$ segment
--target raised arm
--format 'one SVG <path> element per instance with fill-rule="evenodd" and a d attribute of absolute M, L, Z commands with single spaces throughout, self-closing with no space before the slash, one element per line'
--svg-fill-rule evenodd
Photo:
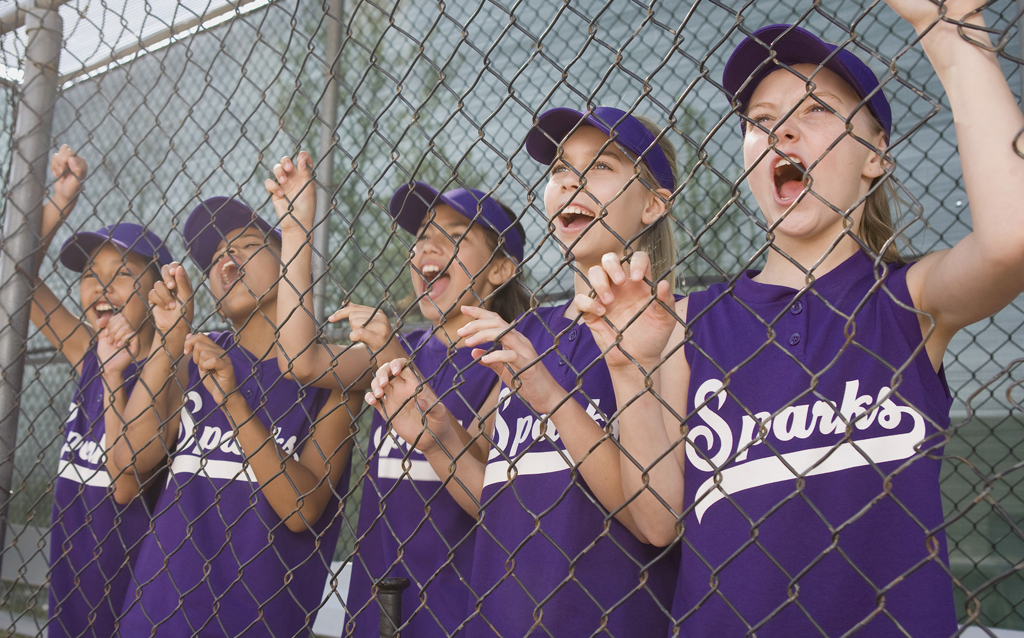
<path fill-rule="evenodd" d="M 373 377 L 370 390 L 364 398 L 391 426 L 402 439 L 423 453 L 438 477 L 447 478 L 445 485 L 451 495 L 468 514 L 477 519 L 483 486 L 486 461 L 478 457 L 476 445 L 467 448 L 471 436 L 458 423 L 417 371 L 410 361 L 400 358 L 383 364 Z"/>
<path fill-rule="evenodd" d="M 183 393 L 189 383 L 187 361 L 184 357 L 185 338 L 190 333 L 193 314 L 193 289 L 183 266 L 174 263 L 161 269 L 162 281 L 156 282 L 149 296 L 156 333 L 152 346 L 132 393 L 128 400 L 125 418 L 127 426 L 124 436 L 118 437 L 113 446 L 113 460 L 118 468 L 134 468 L 138 478 L 145 477 L 162 463 L 177 440 Z"/>
<path fill-rule="evenodd" d="M 91 345 L 92 335 L 88 326 L 62 304 L 60 300 L 40 278 L 36 276 L 30 308 L 31 321 L 55 348 L 81 373 L 81 361 Z M 75 206 L 88 170 L 87 163 L 66 145 L 62 145 L 57 153 L 52 156 L 50 167 L 55 180 L 51 196 L 43 204 L 39 255 L 45 255 L 57 230 L 61 226 Z"/>
<path fill-rule="evenodd" d="M 610 434 L 595 421 L 577 401 L 571 398 L 544 365 L 530 365 L 539 358 L 533 346 L 520 332 L 509 329 L 509 324 L 495 313 L 475 306 L 463 306 L 462 312 L 476 318 L 457 332 L 469 347 L 489 342 L 500 342 L 502 348 L 491 352 L 473 351 L 482 363 L 495 371 L 505 386 L 515 389 L 520 398 L 539 414 L 546 414 L 557 424 L 559 437 L 587 485 L 605 508 L 642 541 L 646 542 L 645 535 L 641 533 L 625 503 L 620 465 L 620 450 Z"/>
<path fill-rule="evenodd" d="M 908 274 L 908 284 L 916 307 L 935 318 L 935 334 L 926 344 L 933 363 L 938 368 L 949 340 L 958 329 L 990 316 L 1011 302 L 1024 288 L 1024 142 L 1021 138 L 1024 119 L 991 47 L 990 37 L 982 29 L 981 0 L 961 0 L 944 2 L 941 7 L 928 0 L 887 0 L 891 7 L 915 28 L 946 92 L 954 119 L 964 181 L 973 221 L 973 231 L 951 249 L 929 255 L 913 266 Z M 922 320 L 924 330 L 930 328 L 930 320 Z"/>
<path fill-rule="evenodd" d="M 491 448 L 490 440 L 493 435 L 494 421 L 502 384 L 496 380 L 493 386 L 482 404 L 475 411 L 477 416 L 465 429 L 468 438 L 464 443 L 472 446 L 469 451 L 480 461 L 486 463 Z"/>
<path fill-rule="evenodd" d="M 575 302 L 605 355 L 618 406 L 619 442 L 626 453 L 621 455 L 622 490 L 631 501 L 629 506 L 641 535 L 655 545 L 666 546 L 677 538 L 677 517 L 684 507 L 684 445 L 682 441 L 681 420 L 686 414 L 689 371 L 681 345 L 685 334 L 686 300 L 674 302 L 666 281 L 657 282 L 656 295 L 652 295 L 649 259 L 645 253 L 637 252 L 625 266 L 616 254 L 610 253 L 603 257 L 601 266 L 591 268 L 587 274 L 596 296 L 577 295 Z"/>
<path fill-rule="evenodd" d="M 203 383 L 232 425 L 235 437 L 256 477 L 262 492 L 278 515 L 292 532 L 306 531 L 320 519 L 348 463 L 353 439 L 352 418 L 359 408 L 359 399 L 347 402 L 340 390 L 333 391 L 313 426 L 298 459 L 279 446 L 268 428 L 253 411 L 237 388 L 233 365 L 223 350 L 204 334 L 192 334 L 186 338 L 186 351 L 203 375 Z"/>
<path fill-rule="evenodd" d="M 125 471 L 114 462 L 113 447 L 115 443 L 124 434 L 126 427 L 125 417 L 128 397 L 124 372 L 139 355 L 139 340 L 122 314 L 114 316 L 97 337 L 96 355 L 99 361 L 104 393 L 104 461 L 114 487 L 114 500 L 120 504 L 127 504 L 140 492 L 143 481 L 132 471 Z"/>
<path fill-rule="evenodd" d="M 282 259 L 284 279 L 278 287 L 278 361 L 281 372 L 301 383 L 311 383 L 319 387 L 363 390 L 368 389 L 373 360 L 370 345 L 357 344 L 347 347 L 329 345 L 320 338 L 314 310 L 312 290 L 312 237 L 316 205 L 316 193 L 312 173 L 312 160 L 306 152 L 300 152 L 295 161 L 286 156 L 274 168 L 274 178 L 266 180 L 265 186 L 270 195 L 279 218 L 282 235 Z M 376 321 L 384 320 L 390 333 L 390 323 L 379 312 Z M 349 317 L 356 328 L 358 317 Z M 371 331 L 367 338 L 372 338 L 377 332 Z M 400 349 L 396 356 L 405 356 Z"/>

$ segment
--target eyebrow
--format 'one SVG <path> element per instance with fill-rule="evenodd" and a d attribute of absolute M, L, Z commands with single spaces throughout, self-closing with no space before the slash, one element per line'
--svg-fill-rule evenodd
<path fill-rule="evenodd" d="M 419 230 L 420 236 L 428 227 L 433 226 L 439 229 L 449 235 L 454 232 L 464 231 L 469 228 L 470 224 L 469 222 L 456 222 L 446 229 L 437 221 L 436 218 L 428 218 L 428 220 Z"/>
<path fill-rule="evenodd" d="M 807 100 L 812 100 L 817 99 L 824 102 L 826 98 L 828 98 L 845 105 L 844 101 L 839 95 L 826 91 L 814 91 L 809 94 L 806 94 L 803 100 L 801 100 L 800 104 Z M 749 112 L 757 108 L 770 107 L 777 107 L 776 103 L 768 101 L 764 101 L 748 105 L 747 112 Z"/>
<path fill-rule="evenodd" d="M 598 159 L 605 156 L 621 161 L 629 160 L 614 142 L 606 146 L 589 149 L 584 150 L 580 155 L 591 158 L 587 162 L 585 166 L 589 165 Z M 555 157 L 555 162 L 567 162 L 564 149 Z"/>
<path fill-rule="evenodd" d="M 830 98 L 840 103 L 845 104 L 845 101 L 837 94 L 825 91 L 815 91 L 810 95 L 808 95 L 808 99 L 813 99 L 814 96 L 822 100 L 825 98 Z"/>
<path fill-rule="evenodd" d="M 240 235 L 225 243 L 224 248 L 228 248 L 237 244 L 242 244 L 246 242 L 263 243 L 267 243 L 267 237 L 260 235 Z"/>

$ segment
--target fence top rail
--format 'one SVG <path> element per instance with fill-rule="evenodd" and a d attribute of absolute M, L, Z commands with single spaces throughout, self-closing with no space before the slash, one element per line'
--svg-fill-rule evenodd
<path fill-rule="evenodd" d="M 65 20 L 65 54 L 61 58 L 60 81 L 65 83 L 100 73 L 122 61 L 161 47 L 179 37 L 190 35 L 200 28 L 213 26 L 231 18 L 233 14 L 245 14 L 266 5 L 270 0 L 183 0 L 179 2 L 156 5 L 138 0 L 125 0 L 122 20 L 105 20 L 103 14 L 111 10 L 103 3 L 90 3 L 76 9 L 76 3 L 69 0 L 16 0 L 0 3 L 0 37 L 24 27 L 26 12 L 34 8 L 56 9 L 66 5 L 67 9 L 62 13 Z M 97 40 L 110 46 L 96 47 Z"/>
<path fill-rule="evenodd" d="M 68 0 L 10 0 L 0 4 L 0 35 L 4 35 L 24 26 L 27 12 L 33 8 L 52 9 L 57 8 L 67 3 Z"/>

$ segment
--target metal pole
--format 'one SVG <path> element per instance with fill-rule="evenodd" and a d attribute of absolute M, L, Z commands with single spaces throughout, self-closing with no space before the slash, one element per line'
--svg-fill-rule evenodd
<path fill-rule="evenodd" d="M 380 609 L 379 628 L 381 638 L 399 638 L 399 630 L 402 624 L 401 596 L 403 591 L 410 586 L 410 580 L 406 578 L 383 578 L 377 582 L 377 596 Z"/>
<path fill-rule="evenodd" d="M 325 310 L 327 277 L 326 279 L 327 263 L 325 259 L 328 248 L 329 225 L 328 220 L 335 189 L 334 176 L 334 155 L 335 133 L 337 126 L 338 83 L 334 78 L 339 69 L 339 54 L 341 41 L 344 0 L 330 0 L 326 21 L 326 58 L 330 63 L 325 73 L 325 90 L 319 113 L 322 120 L 317 158 L 319 162 L 318 177 L 326 192 L 318 197 L 314 231 L 312 267 L 314 282 L 314 306 L 318 323 L 335 309 Z"/>
<path fill-rule="evenodd" d="M 63 31 L 63 24 L 56 8 L 27 10 L 25 21 L 28 42 L 25 51 L 25 72 L 15 126 L 9 185 L 0 255 L 0 547 L 4 547 L 7 524 L 7 509 L 10 499 L 24 365 L 27 351 L 27 338 L 33 277 L 35 273 L 45 182 Z"/>
<path fill-rule="evenodd" d="M 26 24 L 26 16 L 32 7 L 47 8 L 55 9 L 61 5 L 65 4 L 68 0 L 36 0 L 33 2 L 30 0 L 16 0 L 6 5 L 0 12 L 0 35 L 2 35 L 17 30 Z"/>

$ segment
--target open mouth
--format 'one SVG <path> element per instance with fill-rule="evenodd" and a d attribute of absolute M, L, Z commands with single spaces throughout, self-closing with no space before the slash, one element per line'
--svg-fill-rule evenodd
<path fill-rule="evenodd" d="M 436 298 L 443 294 L 447 288 L 450 281 L 450 275 L 448 275 L 446 270 L 435 264 L 425 264 L 420 267 L 420 273 L 425 285 L 425 289 L 428 293 L 428 297 L 432 299 Z"/>
<path fill-rule="evenodd" d="M 231 260 L 225 260 L 221 265 L 219 269 L 219 277 L 224 291 L 230 290 L 240 279 L 244 274 L 244 270 Z"/>
<path fill-rule="evenodd" d="M 92 310 L 96 318 L 96 327 L 101 330 L 106 326 L 110 319 L 121 311 L 121 307 L 110 303 L 109 300 L 102 299 L 95 302 L 92 306 Z"/>
<path fill-rule="evenodd" d="M 565 233 L 578 233 L 585 229 L 596 217 L 594 213 L 580 206 L 574 205 L 568 205 L 556 217 L 557 224 Z"/>
<path fill-rule="evenodd" d="M 795 200 L 804 189 L 804 177 L 807 171 L 803 164 L 797 159 L 788 160 L 783 158 L 775 164 L 773 173 L 776 192 L 780 200 L 784 202 Z"/>

